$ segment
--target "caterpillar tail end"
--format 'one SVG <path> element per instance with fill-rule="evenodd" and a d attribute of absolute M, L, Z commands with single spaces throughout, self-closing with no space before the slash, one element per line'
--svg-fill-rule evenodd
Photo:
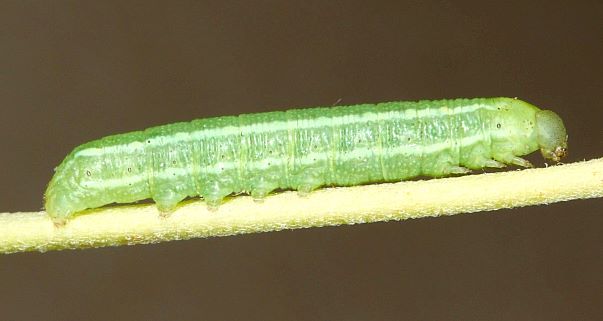
<path fill-rule="evenodd" d="M 70 197 L 70 193 L 66 192 L 62 189 L 57 187 L 51 182 L 44 195 L 45 201 L 44 208 L 50 219 L 56 227 L 61 227 L 67 224 L 67 223 L 74 215 L 78 211 L 85 209 L 73 202 L 72 198 Z"/>
<path fill-rule="evenodd" d="M 52 204 L 47 201 L 45 207 L 45 209 L 50 219 L 55 227 L 60 228 L 66 225 L 69 220 L 72 216 L 73 213 L 69 212 L 61 213 L 62 212 L 57 212 L 55 208 Z"/>
<path fill-rule="evenodd" d="M 51 218 L 52 222 L 55 228 L 62 228 L 67 224 L 67 220 L 63 218 Z"/>

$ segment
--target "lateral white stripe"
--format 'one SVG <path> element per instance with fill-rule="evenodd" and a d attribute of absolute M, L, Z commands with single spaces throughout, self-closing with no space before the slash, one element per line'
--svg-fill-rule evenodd
<path fill-rule="evenodd" d="M 409 149 L 407 145 L 387 149 L 390 154 L 398 155 L 402 154 L 409 155 L 416 155 L 426 153 L 435 153 L 451 147 L 449 142 L 443 142 L 434 144 L 421 148 L 415 148 Z M 95 187 L 100 189 L 118 186 L 124 186 L 130 183 L 138 183 L 147 179 L 146 173 L 133 176 L 97 181 L 85 182 L 90 187 Z M 353 150 L 346 154 L 339 154 L 339 159 L 346 160 L 354 159 L 363 156 L 372 155 L 372 148 L 363 147 Z M 183 168 L 173 168 L 168 171 L 161 172 L 156 174 L 159 178 L 166 179 L 191 175 L 189 169 Z M 306 165 L 314 163 L 315 159 L 325 161 L 328 156 L 324 153 L 311 153 L 300 159 L 296 159 L 296 164 L 300 163 Z M 209 172 L 215 174 L 222 168 L 230 170 L 238 166 L 237 162 L 226 162 L 213 165 L 212 168 L 207 169 L 203 172 Z M 260 168 L 266 168 L 265 164 L 269 162 L 272 164 L 282 164 L 285 160 L 281 158 L 271 157 L 261 162 L 257 162 L 251 167 Z M 465 146 L 470 146 L 480 141 L 483 137 L 479 134 L 460 139 L 460 145 Z"/>
<path fill-rule="evenodd" d="M 229 126 L 211 129 L 212 130 L 199 130 L 191 132 L 183 132 L 161 137 L 163 143 L 171 143 L 175 141 L 183 142 L 187 142 L 207 137 L 231 135 L 249 131 L 255 128 L 269 128 L 271 132 L 284 131 L 288 130 L 287 121 L 275 121 L 262 124 L 255 123 L 242 126 Z M 420 109 L 402 109 L 398 111 L 388 111 L 388 116 L 392 113 L 398 113 L 400 117 L 407 119 L 422 118 L 427 118 L 435 116 L 439 116 L 443 113 L 451 115 L 458 115 L 473 112 L 482 108 L 489 109 L 493 109 L 497 108 L 489 105 L 481 104 L 474 104 L 472 105 L 466 105 L 453 108 L 443 107 Z M 368 112 L 363 114 L 353 115 L 344 115 L 333 117 L 320 117 L 310 121 L 298 122 L 296 128 L 299 129 L 311 129 L 321 127 L 335 123 L 343 126 L 359 122 L 378 121 L 382 112 Z M 74 157 L 94 157 L 112 153 L 119 149 L 124 150 L 138 148 L 142 148 L 146 143 L 137 141 L 128 144 L 84 149 L 76 153 Z"/>

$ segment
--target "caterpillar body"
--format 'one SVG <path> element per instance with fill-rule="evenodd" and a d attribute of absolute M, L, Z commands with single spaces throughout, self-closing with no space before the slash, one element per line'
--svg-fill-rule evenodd
<path fill-rule="evenodd" d="M 202 196 L 211 208 L 217 207 L 225 196 L 234 193 L 250 193 L 254 199 L 261 199 L 275 189 L 293 189 L 305 194 L 324 185 L 346 186 L 377 182 L 393 182 L 422 175 L 436 177 L 465 173 L 470 170 L 513 164 L 528 167 L 530 163 L 519 157 L 540 149 L 545 158 L 557 161 L 566 154 L 567 136 L 562 120 L 554 112 L 540 109 L 521 100 L 508 98 L 465 99 L 385 103 L 313 108 L 209 118 L 154 127 L 145 130 L 105 137 L 76 147 L 59 165 L 45 193 L 45 209 L 55 222 L 65 221 L 80 211 L 113 203 L 128 203 L 150 198 L 154 200 L 161 212 L 168 213 L 186 197 Z"/>

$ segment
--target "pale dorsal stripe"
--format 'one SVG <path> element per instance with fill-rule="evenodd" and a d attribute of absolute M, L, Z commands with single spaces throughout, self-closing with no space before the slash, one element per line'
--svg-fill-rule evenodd
<path fill-rule="evenodd" d="M 334 123 L 343 126 L 359 123 L 379 121 L 381 113 L 386 113 L 391 116 L 393 112 L 396 117 L 406 120 L 418 118 L 429 118 L 438 117 L 442 115 L 460 115 L 474 112 L 480 109 L 496 109 L 492 106 L 478 103 L 470 105 L 459 106 L 453 108 L 441 107 L 418 109 L 402 109 L 398 111 L 376 112 L 369 112 L 353 115 L 345 115 L 330 117 L 320 117 L 307 121 L 296 124 L 295 128 L 299 130 L 313 129 L 328 126 Z M 228 126 L 210 129 L 174 133 L 170 136 L 162 137 L 163 144 L 168 144 L 178 142 L 188 142 L 210 137 L 226 136 L 250 131 L 251 127 L 258 128 L 265 128 L 267 132 L 287 131 L 289 122 L 284 120 L 261 123 L 257 123 L 241 126 Z M 74 154 L 75 157 L 95 157 L 115 153 L 116 150 L 135 149 L 144 149 L 145 142 L 136 141 L 126 144 L 122 144 L 97 148 L 88 148 L 80 150 Z"/>

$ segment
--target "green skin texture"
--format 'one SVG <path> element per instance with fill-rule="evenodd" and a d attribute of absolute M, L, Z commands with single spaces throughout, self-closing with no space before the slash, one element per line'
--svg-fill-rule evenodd
<path fill-rule="evenodd" d="M 78 212 L 112 203 L 129 203 L 152 198 L 162 213 L 169 213 L 186 197 L 202 196 L 211 208 L 216 208 L 225 196 L 234 193 L 248 193 L 259 200 L 275 189 L 294 189 L 303 194 L 325 185 L 346 186 L 370 183 L 398 181 L 422 175 L 440 177 L 488 167 L 502 167 L 506 164 L 529 166 L 528 162 L 518 157 L 540 149 L 546 158 L 559 160 L 554 151 L 567 148 L 567 137 L 561 118 L 551 111 L 543 111 L 521 100 L 508 98 L 464 99 L 409 102 L 395 102 L 324 108 L 314 108 L 210 118 L 149 128 L 145 130 L 110 136 L 84 144 L 74 149 L 57 168 L 45 194 L 47 212 L 55 222 L 65 221 Z"/>

